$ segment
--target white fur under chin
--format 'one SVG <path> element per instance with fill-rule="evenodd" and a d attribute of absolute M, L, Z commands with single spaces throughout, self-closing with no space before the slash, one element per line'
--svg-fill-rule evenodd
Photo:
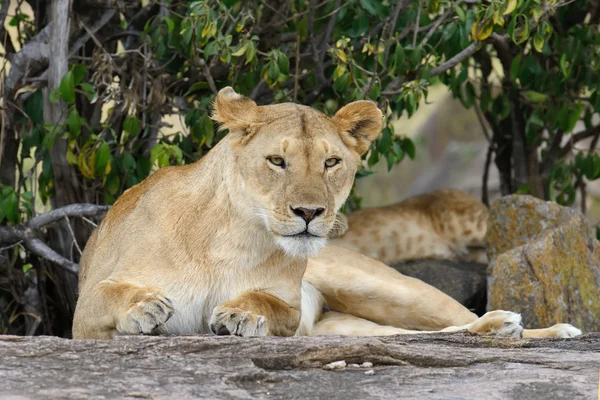
<path fill-rule="evenodd" d="M 327 242 L 325 238 L 315 237 L 303 237 L 277 236 L 276 241 L 277 245 L 284 250 L 287 255 L 293 257 L 309 257 L 317 254 L 319 250 L 326 246 Z"/>

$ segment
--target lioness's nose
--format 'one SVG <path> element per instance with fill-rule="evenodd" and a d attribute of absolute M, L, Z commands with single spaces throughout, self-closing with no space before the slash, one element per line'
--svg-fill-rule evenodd
<path fill-rule="evenodd" d="M 325 208 L 305 208 L 301 207 L 295 208 L 292 207 L 292 212 L 293 210 L 294 214 L 302 218 L 307 224 L 320 215 L 325 211 Z"/>

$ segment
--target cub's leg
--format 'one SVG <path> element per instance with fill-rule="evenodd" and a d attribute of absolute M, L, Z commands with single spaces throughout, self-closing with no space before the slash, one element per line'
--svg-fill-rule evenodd
<path fill-rule="evenodd" d="M 158 288 L 146 286 L 141 286 L 129 283 L 106 280 L 100 282 L 90 289 L 80 295 L 75 312 L 73 326 L 73 338 L 78 339 L 110 339 L 116 334 L 151 334 L 153 330 L 167 321 L 173 315 L 173 306 L 171 300 Z"/>
<path fill-rule="evenodd" d="M 486 313 L 485 315 L 468 324 L 460 326 L 451 326 L 438 330 L 423 331 L 419 330 L 409 330 L 390 326 L 380 325 L 371 321 L 348 314 L 331 311 L 324 313 L 313 329 L 312 335 L 345 335 L 368 336 L 381 336 L 403 334 L 428 334 L 442 332 L 450 332 L 467 331 L 474 334 L 507 336 L 512 337 L 521 337 L 523 330 L 521 323 L 521 316 L 517 313 L 502 311 L 494 311 Z"/>
<path fill-rule="evenodd" d="M 290 336 L 294 335 L 300 323 L 300 312 L 299 307 L 294 307 L 274 296 L 263 292 L 251 291 L 243 294 L 232 300 L 215 307 L 210 320 L 210 327 L 213 332 L 219 335 L 254 336 Z"/>

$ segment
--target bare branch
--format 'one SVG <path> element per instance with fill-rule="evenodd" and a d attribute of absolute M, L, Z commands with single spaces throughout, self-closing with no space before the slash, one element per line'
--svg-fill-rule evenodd
<path fill-rule="evenodd" d="M 11 227 L 0 226 L 0 243 L 9 245 L 0 249 L 3 250 L 21 244 L 28 251 L 36 255 L 54 263 L 69 272 L 77 274 L 78 270 L 78 264 L 72 262 L 56 252 L 39 239 L 37 235 L 41 229 L 48 225 L 70 217 L 93 217 L 100 218 L 111 208 L 108 206 L 101 206 L 90 204 L 73 204 L 47 212 L 35 217 L 23 224 Z"/>
<path fill-rule="evenodd" d="M 39 239 L 35 238 L 30 239 L 26 240 L 24 244 L 26 249 L 30 251 L 31 253 L 54 263 L 63 269 L 73 274 L 77 275 L 80 266 L 76 263 L 74 263 L 57 253 L 49 247 L 43 242 Z"/>
<path fill-rule="evenodd" d="M 65 206 L 42 214 L 29 220 L 26 224 L 26 226 L 34 230 L 38 230 L 45 226 L 65 218 L 72 217 L 99 217 L 106 213 L 110 208 L 110 206 L 100 206 L 92 204 L 73 204 L 71 205 Z"/>

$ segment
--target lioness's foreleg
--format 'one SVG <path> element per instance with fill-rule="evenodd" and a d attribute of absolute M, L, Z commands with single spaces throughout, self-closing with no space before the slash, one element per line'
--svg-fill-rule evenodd
<path fill-rule="evenodd" d="M 253 291 L 248 291 L 232 300 L 217 306 L 213 311 L 210 321 L 210 327 L 213 332 L 220 335 L 253 336 L 290 336 L 294 335 L 299 326 L 301 313 L 299 309 L 291 306 L 282 300 L 268 293 Z"/>
<path fill-rule="evenodd" d="M 124 282 L 117 282 L 109 280 L 99 282 L 89 290 L 81 294 L 75 311 L 73 327 L 73 337 L 91 339 L 111 339 L 116 333 L 123 334 L 150 334 L 159 326 L 165 323 L 173 315 L 173 306 L 171 300 L 158 288 L 147 286 L 142 286 Z"/>

